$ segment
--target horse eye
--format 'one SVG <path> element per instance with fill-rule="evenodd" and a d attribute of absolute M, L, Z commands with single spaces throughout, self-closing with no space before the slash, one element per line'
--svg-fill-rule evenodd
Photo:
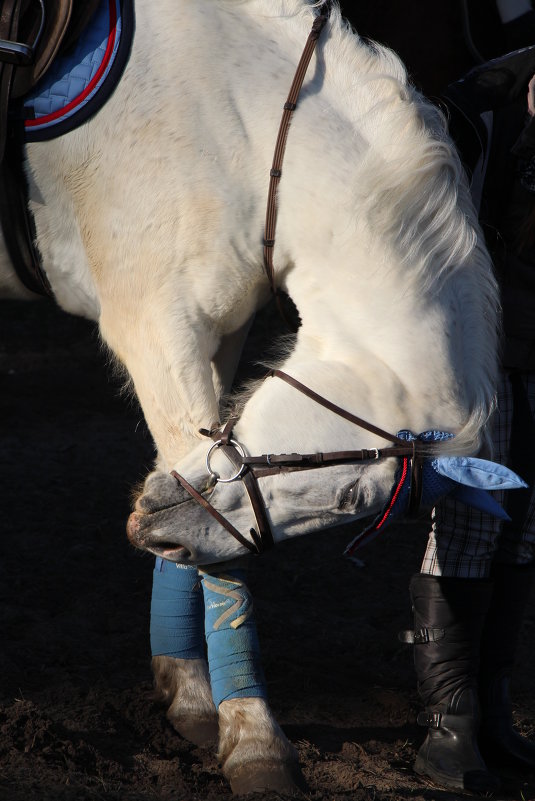
<path fill-rule="evenodd" d="M 338 503 L 338 509 L 342 511 L 354 508 L 356 502 L 357 494 L 357 490 L 358 480 L 341 491 Z"/>

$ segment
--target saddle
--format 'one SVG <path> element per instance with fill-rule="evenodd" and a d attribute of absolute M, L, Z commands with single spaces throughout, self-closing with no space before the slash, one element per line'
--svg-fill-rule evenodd
<path fill-rule="evenodd" d="M 17 275 L 28 289 L 37 294 L 52 295 L 51 288 L 42 269 L 40 257 L 35 244 L 35 228 L 28 207 L 26 193 L 26 182 L 22 167 L 21 139 L 9 124 L 9 109 L 12 103 L 26 96 L 49 69 L 57 56 L 75 42 L 91 19 L 99 4 L 99 0 L 0 0 L 0 216 L 5 242 Z"/>
<path fill-rule="evenodd" d="M 59 52 L 74 42 L 88 23 L 99 4 L 99 0 L 3 0 L 0 4 L 0 161 L 4 155 L 8 120 L 8 109 L 11 101 L 27 94 L 45 74 Z"/>

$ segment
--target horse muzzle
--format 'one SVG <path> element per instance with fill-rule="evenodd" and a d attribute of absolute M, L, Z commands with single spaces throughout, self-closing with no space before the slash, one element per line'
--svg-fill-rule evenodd
<path fill-rule="evenodd" d="M 180 520 L 182 510 L 191 505 L 189 497 L 167 473 L 154 472 L 147 477 L 142 494 L 136 500 L 135 509 L 129 516 L 126 529 L 128 539 L 136 548 L 147 551 L 170 561 L 189 563 L 194 558 L 193 549 L 182 542 Z"/>

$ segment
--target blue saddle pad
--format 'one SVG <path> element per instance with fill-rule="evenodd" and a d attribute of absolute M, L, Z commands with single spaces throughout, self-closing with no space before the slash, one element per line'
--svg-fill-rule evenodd
<path fill-rule="evenodd" d="M 73 47 L 56 59 L 41 81 L 23 101 L 23 111 L 25 138 L 26 142 L 46 140 L 57 137 L 72 130 L 82 124 L 100 109 L 116 87 L 129 57 L 134 29 L 134 17 L 133 0 L 102 0 L 89 24 Z"/>

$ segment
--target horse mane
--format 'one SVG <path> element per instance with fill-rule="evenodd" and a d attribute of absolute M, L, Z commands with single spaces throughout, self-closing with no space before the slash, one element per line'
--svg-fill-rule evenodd
<path fill-rule="evenodd" d="M 466 343 L 465 363 L 459 367 L 468 395 L 469 418 L 450 446 L 457 451 L 472 451 L 478 447 L 482 429 L 494 407 L 496 372 L 498 290 L 470 194 L 468 183 L 457 152 L 449 136 L 444 114 L 412 85 L 401 59 L 388 47 L 362 39 L 342 17 L 336 1 L 331 8 L 327 36 L 320 41 L 318 58 L 327 65 L 329 80 L 322 85 L 322 94 L 337 112 L 350 120 L 367 145 L 359 158 L 353 190 L 355 206 L 377 238 L 395 256 L 389 263 L 401 265 L 408 287 L 429 298 L 455 282 L 455 294 L 463 308 L 463 336 Z M 303 0 L 221 0 L 228 6 L 247 5 L 261 7 L 264 18 L 284 17 L 295 29 L 296 42 L 304 42 L 320 3 Z"/>
<path fill-rule="evenodd" d="M 472 200 L 466 175 L 447 129 L 447 122 L 442 112 L 411 85 L 404 67 L 396 54 L 376 43 L 366 43 L 351 34 L 338 13 L 333 22 L 330 46 L 342 65 L 348 60 L 335 77 L 341 87 L 359 99 L 353 109 L 360 134 L 373 144 L 364 154 L 358 169 L 358 207 L 366 216 L 368 225 L 394 253 L 408 282 L 425 298 L 446 289 L 449 282 L 455 282 L 455 293 L 463 310 L 464 364 L 459 365 L 459 376 L 463 376 L 468 396 L 469 415 L 462 429 L 444 450 L 472 452 L 480 446 L 482 433 L 495 406 L 497 335 L 498 289 Z"/>
<path fill-rule="evenodd" d="M 333 2 L 328 25 L 328 37 L 320 41 L 319 50 L 323 45 L 330 79 L 321 87 L 330 101 L 339 107 L 340 114 L 349 117 L 358 131 L 370 145 L 360 159 L 357 193 L 358 208 L 366 211 L 369 224 L 382 238 L 388 241 L 409 272 L 428 290 L 436 290 L 436 283 L 474 257 L 483 263 L 483 272 L 487 272 L 485 251 L 479 247 L 480 231 L 463 168 L 447 130 L 444 114 L 411 84 L 401 59 L 388 47 L 361 38 L 342 16 L 337 2 Z M 297 41 L 304 43 L 303 33 L 307 33 L 321 3 L 310 0 L 221 0 L 231 6 L 247 5 L 262 6 L 264 18 L 281 18 L 294 23 Z M 493 300 L 496 291 L 492 280 L 487 288 Z"/>

